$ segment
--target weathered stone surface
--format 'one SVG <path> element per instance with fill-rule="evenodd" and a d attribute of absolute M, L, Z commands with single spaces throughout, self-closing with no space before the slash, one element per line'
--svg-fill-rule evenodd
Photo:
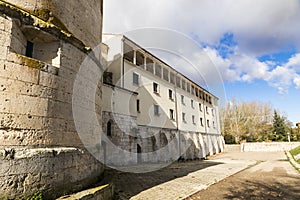
<path fill-rule="evenodd" d="M 105 185 L 90 189 L 82 191 L 78 193 L 61 197 L 56 200 L 112 200 L 114 196 L 114 188 L 112 184 L 108 184 L 106 185 Z"/>
<path fill-rule="evenodd" d="M 206 158 L 207 156 L 219 153 L 224 151 L 224 145 L 225 145 L 223 137 L 219 135 L 190 132 L 185 132 L 172 129 L 166 129 L 143 126 L 138 126 L 136 123 L 136 118 L 130 116 L 107 112 L 103 112 L 102 117 L 103 134 L 107 134 L 107 125 L 109 121 L 111 124 L 111 136 L 108 137 L 114 146 L 118 147 L 117 151 L 112 145 L 106 145 L 106 151 L 108 155 L 106 157 L 105 163 L 110 164 L 114 166 L 119 165 L 135 164 L 138 163 L 138 159 L 135 155 L 137 152 L 137 145 L 141 146 L 141 162 L 167 162 L 179 158 L 186 160 L 190 160 Z M 158 151 L 161 149 L 165 149 L 162 151 Z M 146 154 L 152 152 L 152 154 Z"/>
<path fill-rule="evenodd" d="M 18 0 L 6 0 L 6 2 L 10 3 L 17 6 L 29 11 L 34 15 L 38 16 L 46 20 L 62 29 L 65 29 L 69 32 L 73 34 L 87 45 L 93 47 L 101 43 L 102 23 L 102 1 L 94 0 L 87 1 L 76 0 L 68 1 L 68 2 L 57 0 L 28 0 L 24 1 Z M 51 22 L 51 17 L 55 18 Z"/>
<path fill-rule="evenodd" d="M 104 167 L 99 167 L 99 162 L 92 156 L 83 149 L 73 148 L 40 148 L 32 149 L 10 148 L 6 148 L 1 150 L 0 151 L 0 162 L 1 166 L 0 175 L 0 185 L 1 191 L 0 195 L 1 199 L 12 198 L 19 198 L 28 196 L 37 191 L 42 191 L 48 200 L 61 195 L 66 191 L 75 191 L 100 179 Z"/>
<path fill-rule="evenodd" d="M 102 12 L 101 11 L 102 1 L 74 1 L 68 2 L 62 1 L 28 0 L 24 1 L 18 0 L 0 1 L 1 12 L 0 17 L 0 199 L 21 199 L 32 195 L 37 191 L 42 191 L 47 199 L 52 199 L 63 194 L 76 191 L 86 187 L 98 181 L 103 172 L 103 165 L 99 162 L 85 149 L 76 129 L 73 117 L 72 99 L 74 82 L 81 64 L 89 52 L 87 46 L 93 47 L 98 45 L 101 41 Z M 99 85 L 93 100 L 89 95 L 88 103 L 97 105 L 96 111 L 98 116 L 97 123 L 101 123 L 101 86 Z M 97 143 L 94 128 L 97 122 L 93 120 L 83 132 Z M 27 41 L 34 42 L 33 59 L 25 56 Z M 79 76 L 83 83 L 92 82 L 95 76 Z M 86 99 L 86 94 L 80 93 L 82 99 Z"/>

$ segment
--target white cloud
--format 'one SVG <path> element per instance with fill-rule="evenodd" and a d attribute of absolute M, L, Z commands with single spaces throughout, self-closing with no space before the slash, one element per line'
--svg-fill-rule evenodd
<path fill-rule="evenodd" d="M 288 62 L 283 66 L 286 68 L 293 68 L 296 72 L 300 72 L 300 53 L 299 53 L 295 55 L 290 58 Z"/>
<path fill-rule="evenodd" d="M 293 81 L 296 86 L 297 89 L 300 89 L 300 77 L 298 76 L 296 77 L 295 77 Z"/>
<path fill-rule="evenodd" d="M 300 46 L 299 34 L 300 28 L 299 24 L 300 14 L 300 6 L 298 0 L 265 0 L 261 1 L 245 0 L 241 1 L 229 0 L 174 0 L 170 1 L 152 0 L 145 0 L 141 1 L 131 0 L 122 1 L 116 0 L 110 0 L 105 2 L 104 23 L 104 31 L 117 33 L 129 31 L 137 28 L 148 27 L 156 27 L 167 28 L 188 34 L 192 33 L 198 36 L 198 40 L 213 44 L 217 43 L 221 36 L 226 32 L 230 31 L 235 35 L 243 52 L 255 54 L 254 55 L 276 51 L 277 48 L 284 47 L 288 44 L 295 44 Z"/>
<path fill-rule="evenodd" d="M 130 0 L 123 1 L 115 0 L 109 0 L 104 3 L 105 8 L 104 13 L 104 32 L 115 33 L 123 33 L 138 28 L 155 27 L 174 30 L 190 36 L 199 43 L 204 43 L 212 45 L 217 45 L 224 34 L 229 32 L 233 34 L 238 46 L 233 48 L 234 54 L 226 58 L 221 57 L 215 48 L 209 47 L 205 47 L 202 51 L 193 46 L 185 45 L 184 41 L 178 42 L 178 38 L 171 36 L 160 36 L 158 32 L 156 34 L 144 32 L 140 38 L 136 35 L 136 39 L 146 47 L 157 46 L 161 45 L 165 49 L 176 49 L 179 53 L 174 57 L 169 56 L 170 64 L 174 63 L 175 67 L 190 77 L 194 80 L 205 79 L 205 83 L 211 83 L 217 81 L 214 68 L 218 70 L 220 76 L 226 81 L 239 81 L 250 82 L 257 79 L 266 81 L 272 86 L 277 88 L 280 93 L 285 93 L 292 86 L 300 89 L 300 76 L 296 73 L 300 73 L 300 53 L 296 54 L 292 57 L 284 64 L 276 67 L 276 62 L 268 61 L 261 62 L 256 57 L 270 53 L 279 52 L 287 47 L 294 46 L 300 50 L 300 0 L 265 0 L 261 1 L 245 0 L 241 1 L 231 0 L 174 0 L 170 1 L 154 0 L 142 0 L 144 1 Z M 180 55 L 184 55 L 186 61 L 179 61 Z M 181 67 L 184 66 L 189 66 L 188 61 L 194 67 Z"/>

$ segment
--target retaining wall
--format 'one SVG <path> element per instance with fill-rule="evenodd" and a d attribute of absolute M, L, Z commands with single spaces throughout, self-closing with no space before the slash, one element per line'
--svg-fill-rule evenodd
<path fill-rule="evenodd" d="M 299 146 L 300 146 L 300 142 L 271 142 L 269 143 L 263 142 L 261 143 L 241 143 L 241 152 L 273 152 L 284 151 L 288 151 Z"/>

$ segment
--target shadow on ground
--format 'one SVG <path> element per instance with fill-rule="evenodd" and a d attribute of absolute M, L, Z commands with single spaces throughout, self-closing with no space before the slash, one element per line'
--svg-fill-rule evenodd
<path fill-rule="evenodd" d="M 243 182 L 241 181 L 237 182 L 237 186 L 229 188 L 228 193 L 224 195 L 224 199 L 251 199 L 262 200 L 269 199 L 280 200 L 284 199 L 289 200 L 300 200 L 300 186 L 299 188 L 300 181 L 299 179 L 291 176 L 286 176 L 285 179 L 288 180 L 289 184 L 287 184 L 279 180 L 273 180 L 273 182 L 270 181 L 267 183 L 263 181 L 247 180 Z"/>
<path fill-rule="evenodd" d="M 193 195 L 186 200 L 193 200 L 220 199 L 240 199 L 253 200 L 251 199 L 260 200 L 300 200 L 300 186 L 299 188 L 300 180 L 298 174 L 292 175 L 288 174 L 285 168 L 281 167 L 274 167 L 273 170 L 265 171 L 260 169 L 256 171 L 246 170 L 236 174 L 221 181 L 200 192 Z M 276 160 L 278 161 L 272 165 L 278 165 L 283 161 L 288 162 L 285 160 Z"/>
<path fill-rule="evenodd" d="M 191 161 L 187 162 L 176 162 L 168 166 L 157 171 L 150 172 L 146 173 L 135 173 L 123 172 L 119 171 L 109 168 L 105 170 L 105 175 L 104 182 L 114 182 L 115 186 L 116 199 L 129 199 L 134 196 L 141 192 L 163 183 L 173 180 L 177 178 L 183 177 L 193 172 L 213 166 L 217 165 L 224 164 L 220 162 L 206 161 Z"/>

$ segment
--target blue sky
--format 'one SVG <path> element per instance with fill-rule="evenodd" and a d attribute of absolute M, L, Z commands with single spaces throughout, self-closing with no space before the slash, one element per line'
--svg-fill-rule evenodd
<path fill-rule="evenodd" d="M 127 33 L 140 44 L 151 48 L 156 47 L 160 50 L 156 52 L 177 69 L 198 83 L 205 85 L 224 100 L 230 100 L 232 96 L 243 101 L 252 101 L 269 102 L 283 113 L 294 123 L 300 121 L 300 106 L 297 105 L 300 98 L 300 0 L 265 0 L 253 2 L 253 0 L 234 1 L 230 0 L 145 0 L 141 1 L 131 0 L 122 1 L 114 0 L 104 1 L 104 33 Z M 213 83 L 221 84 L 224 89 L 214 90 Z M 152 28 L 159 29 L 164 31 L 148 31 Z M 165 52 L 173 54 L 173 58 Z"/>

